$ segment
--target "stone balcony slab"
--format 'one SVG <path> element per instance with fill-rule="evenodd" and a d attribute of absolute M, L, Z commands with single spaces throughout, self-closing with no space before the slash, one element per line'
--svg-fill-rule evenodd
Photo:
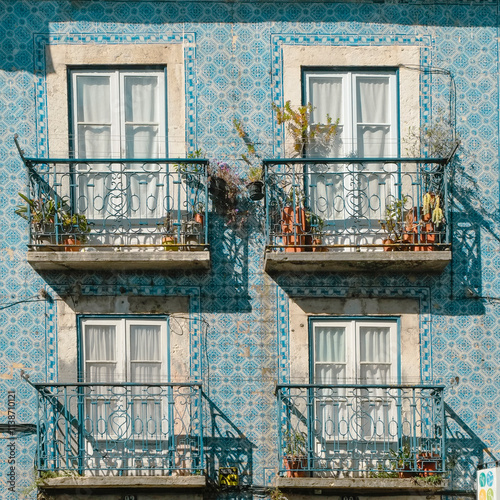
<path fill-rule="evenodd" d="M 265 256 L 265 269 L 268 273 L 291 272 L 333 272 L 396 273 L 440 273 L 451 262 L 452 252 L 448 250 L 440 251 L 408 252 L 301 252 L 294 253 L 290 252 L 268 252 Z"/>
<path fill-rule="evenodd" d="M 210 251 L 139 251 L 119 252 L 111 251 L 77 252 L 35 251 L 29 251 L 27 255 L 27 261 L 36 271 L 70 271 L 74 270 L 83 271 L 125 271 L 146 270 L 169 271 L 181 270 L 190 271 L 210 270 Z"/>

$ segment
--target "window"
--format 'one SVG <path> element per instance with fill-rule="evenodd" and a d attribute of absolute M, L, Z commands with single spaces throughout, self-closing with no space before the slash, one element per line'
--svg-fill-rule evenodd
<path fill-rule="evenodd" d="M 131 382 L 142 383 L 155 382 L 168 382 L 168 347 L 167 324 L 166 319 L 137 319 L 83 318 L 82 323 L 82 342 L 84 361 L 84 380 L 89 383 L 96 382 Z"/>
<path fill-rule="evenodd" d="M 312 382 L 326 387 L 318 389 L 315 407 L 317 422 L 318 447 L 324 447 L 326 442 L 351 442 L 356 439 L 374 442 L 387 440 L 393 428 L 397 428 L 396 400 L 393 394 L 382 386 L 396 382 L 399 369 L 397 355 L 397 322 L 393 320 L 370 320 L 366 319 L 340 320 L 317 320 L 311 320 L 312 372 Z"/>
<path fill-rule="evenodd" d="M 71 74 L 74 142 L 75 156 L 79 158 L 154 158 L 165 155 L 165 78 L 163 70 L 73 70 Z"/>
<path fill-rule="evenodd" d="M 152 159 L 166 156 L 165 70 L 74 70 L 70 73 L 71 89 L 73 141 L 74 157 L 91 159 L 132 158 Z M 173 202 L 179 194 L 173 192 L 172 182 L 164 165 L 152 163 L 103 163 L 80 163 L 75 166 L 77 182 L 74 194 L 78 211 L 94 222 L 95 230 L 112 226 L 115 233 L 152 226 L 173 206 Z"/>
<path fill-rule="evenodd" d="M 323 384 L 350 383 L 373 384 L 385 384 L 394 383 L 397 379 L 397 340 L 396 336 L 397 324 L 395 320 L 362 320 L 312 320 L 313 372 L 313 382 Z"/>
<path fill-rule="evenodd" d="M 327 114 L 334 120 L 338 120 L 337 140 L 331 150 L 322 152 L 322 156 L 339 157 L 360 157 L 375 158 L 396 156 L 398 133 L 397 122 L 396 75 L 395 71 L 363 71 L 305 71 L 306 93 L 306 102 L 311 102 L 314 108 L 311 118 L 312 125 L 326 123 Z M 309 155 L 315 154 L 314 149 Z"/>
<path fill-rule="evenodd" d="M 327 122 L 327 114 L 334 121 L 338 119 L 338 127 L 335 139 L 331 145 L 314 145 L 307 154 L 314 157 L 346 158 L 388 158 L 397 156 L 398 144 L 396 71 L 328 71 L 304 71 L 305 99 L 313 105 L 311 123 L 313 127 Z M 346 233 L 354 227 L 376 227 L 382 215 L 384 203 L 388 196 L 395 194 L 397 168 L 395 164 L 346 162 L 341 164 L 311 166 L 309 170 L 309 197 L 311 208 L 332 226 L 338 225 Z"/>

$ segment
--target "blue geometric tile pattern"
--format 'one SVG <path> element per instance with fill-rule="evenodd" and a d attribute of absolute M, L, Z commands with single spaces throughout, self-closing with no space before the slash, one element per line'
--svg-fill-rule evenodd
<path fill-rule="evenodd" d="M 281 0 L 273 2 L 165 1 L 112 1 L 0 0 L 0 244 L 0 401 L 5 402 L 7 390 L 15 390 L 18 403 L 16 416 L 18 423 L 35 423 L 35 395 L 19 375 L 22 368 L 36 381 L 57 381 L 57 295 L 79 286 L 83 295 L 135 294 L 156 296 L 183 295 L 190 297 L 192 380 L 203 380 L 205 392 L 214 405 L 212 423 L 206 430 L 215 439 L 229 434 L 246 436 L 240 443 L 240 471 L 244 486 L 270 486 L 277 465 L 275 383 L 289 380 L 289 296 L 346 297 L 354 290 L 363 297 L 413 297 L 420 301 L 421 379 L 445 384 L 451 451 L 457 452 L 457 464 L 451 479 L 455 488 L 473 491 L 473 475 L 478 460 L 499 459 L 500 439 L 500 337 L 500 280 L 498 152 L 499 142 L 498 89 L 498 0 L 415 1 L 411 0 L 331 2 Z M 323 45 L 402 45 L 419 47 L 423 72 L 420 79 L 421 118 L 424 123 L 450 95 L 449 74 L 453 75 L 456 121 L 462 144 L 454 165 L 453 262 L 441 276 L 285 275 L 275 278 L 263 273 L 263 240 L 258 213 L 245 232 L 236 234 L 216 218 L 210 228 L 212 268 L 208 274 L 139 272 L 96 275 L 53 273 L 40 277 L 26 263 L 27 224 L 13 214 L 20 192 L 26 189 L 27 176 L 12 139 L 16 132 L 26 153 L 45 155 L 48 150 L 44 52 L 46 44 L 121 44 L 126 43 L 183 44 L 187 150 L 202 148 L 208 157 L 226 158 L 244 168 L 237 159 L 244 149 L 231 123 L 240 118 L 264 157 L 281 154 L 282 131 L 273 126 L 271 102 L 281 103 L 283 93 L 282 44 Z M 32 481 L 35 438 L 30 435 L 16 438 L 16 492 L 0 487 L 1 499 L 15 499 Z M 233 444 L 227 442 L 208 469 L 213 478 L 219 465 L 233 465 Z M 9 436 L 0 437 L 0 484 L 6 485 Z M 251 493 L 241 492 L 237 498 L 251 498 Z M 56 298 L 52 303 L 41 290 Z M 237 496 L 220 493 L 220 498 Z"/>

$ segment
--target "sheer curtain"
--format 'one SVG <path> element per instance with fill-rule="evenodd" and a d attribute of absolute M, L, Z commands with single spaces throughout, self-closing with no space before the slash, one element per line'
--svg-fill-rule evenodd
<path fill-rule="evenodd" d="M 359 383 L 382 385 L 390 383 L 391 362 L 390 357 L 391 348 L 390 341 L 390 328 L 374 326 L 359 326 L 359 355 L 360 359 L 359 378 Z M 387 395 L 387 390 L 382 388 L 372 388 L 366 391 L 370 399 L 361 398 L 361 425 L 365 437 L 378 438 L 383 438 L 389 435 L 389 428 L 394 417 L 394 400 Z"/>
<path fill-rule="evenodd" d="M 159 84 L 157 76 L 151 76 L 123 75 L 123 92 L 125 128 L 125 154 L 127 158 L 157 158 L 159 154 Z M 158 165 L 128 164 L 126 168 L 130 180 L 127 184 L 129 190 L 127 198 L 131 200 L 130 207 L 130 217 L 144 219 L 161 217 L 161 199 L 163 199 L 165 182 L 161 182 L 162 171 Z"/>
<path fill-rule="evenodd" d="M 130 380 L 133 382 L 161 382 L 161 359 L 160 355 L 162 346 L 161 343 L 161 327 L 158 325 L 148 325 L 144 326 L 138 325 L 130 325 L 130 356 L 131 376 Z"/>
<path fill-rule="evenodd" d="M 309 77 L 309 99 L 314 108 L 311 115 L 311 123 L 315 126 L 327 123 L 328 115 L 334 122 L 339 118 L 339 124 L 334 140 L 328 144 L 313 143 L 311 148 L 306 153 L 309 157 L 340 157 L 344 155 L 345 140 L 344 136 L 345 132 L 343 107 L 344 91 L 344 76 L 330 76 Z M 343 182 L 343 165 L 334 164 L 327 167 L 321 165 L 311 166 L 309 180 L 311 210 L 324 219 L 344 219 Z"/>
<path fill-rule="evenodd" d="M 111 81 L 109 75 L 76 75 L 76 138 L 78 158 L 112 158 L 112 116 L 110 96 Z M 85 215 L 89 219 L 103 219 L 109 214 L 109 193 L 112 183 L 111 167 L 107 164 L 78 164 L 76 168 L 77 174 L 77 204 L 79 212 Z"/>
<path fill-rule="evenodd" d="M 113 325 L 87 325 L 85 328 L 85 344 L 86 382 L 112 382 L 120 378 L 121 374 L 117 372 L 117 350 L 116 327 Z"/>
<path fill-rule="evenodd" d="M 356 76 L 357 151 L 360 157 L 375 157 L 381 158 L 390 156 L 393 148 L 390 143 L 391 129 L 391 114 L 390 81 L 389 77 L 377 76 Z M 358 175 L 357 183 L 359 191 L 364 194 L 359 205 L 360 212 L 370 220 L 380 220 L 384 215 L 385 200 L 392 191 L 392 187 L 395 180 L 390 173 L 384 171 L 384 164 L 366 163 L 363 168 L 364 172 Z"/>
<path fill-rule="evenodd" d="M 161 95 L 163 91 L 159 75 L 144 74 L 116 71 L 89 75 L 79 73 L 74 75 L 76 144 L 79 158 L 156 158 L 160 156 L 160 120 L 165 119 Z M 166 183 L 164 168 L 157 164 L 132 163 L 111 165 L 104 163 L 89 165 L 79 164 L 77 168 L 78 176 L 78 209 L 90 219 L 96 219 L 104 224 L 124 218 L 142 223 L 146 220 L 159 218 L 164 215 L 162 209 Z"/>

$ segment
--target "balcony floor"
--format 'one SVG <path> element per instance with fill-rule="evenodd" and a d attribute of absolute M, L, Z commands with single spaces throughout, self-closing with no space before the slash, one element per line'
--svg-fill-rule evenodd
<path fill-rule="evenodd" d="M 349 272 L 382 273 L 392 272 L 407 273 L 440 273 L 451 262 L 452 252 L 448 250 L 440 251 L 402 252 L 299 252 L 267 252 L 265 258 L 265 270 L 270 273 L 285 272 Z"/>
<path fill-rule="evenodd" d="M 122 271 L 149 270 L 171 271 L 175 270 L 196 271 L 210 269 L 210 251 L 143 251 L 117 252 L 113 251 L 81 252 L 29 251 L 27 255 L 27 261 L 36 271 L 66 271 L 70 270 L 93 271 L 103 271 L 118 270 Z"/>
<path fill-rule="evenodd" d="M 417 477 L 413 478 L 326 478 L 322 477 L 312 478 L 298 478 L 278 477 L 276 486 L 286 491 L 299 490 L 323 490 L 338 494 L 344 493 L 349 495 L 362 494 L 376 494 L 380 495 L 390 491 L 392 495 L 410 494 L 417 495 L 434 495 L 446 490 L 448 481 L 444 480 L 438 484 L 432 484 L 425 479 Z"/>
<path fill-rule="evenodd" d="M 152 488 L 156 489 L 167 488 L 204 488 L 206 485 L 206 477 L 201 475 L 177 476 L 173 475 L 171 476 L 93 476 L 83 477 L 79 476 L 48 478 L 43 480 L 40 485 L 40 488 L 48 491 L 72 488 L 103 489 L 129 489 L 131 490 L 135 488 L 148 489 Z"/>

